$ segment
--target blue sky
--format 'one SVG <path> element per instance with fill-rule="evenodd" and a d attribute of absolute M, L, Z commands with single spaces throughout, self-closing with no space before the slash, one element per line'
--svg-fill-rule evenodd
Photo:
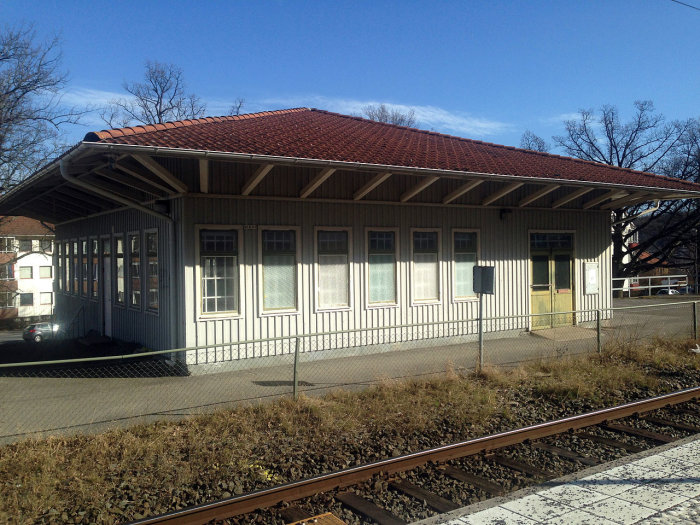
<path fill-rule="evenodd" d="M 124 80 L 141 80 L 146 59 L 174 63 L 183 68 L 189 90 L 206 101 L 209 115 L 224 115 L 236 97 L 245 98 L 244 112 L 306 106 L 347 113 L 360 113 L 364 104 L 381 103 L 415 109 L 419 127 L 480 140 L 518 146 L 522 132 L 527 128 L 551 142 L 551 136 L 562 132 L 562 119 L 573 116 L 580 109 L 613 104 L 629 115 L 635 100 L 650 99 L 668 119 L 700 118 L 700 12 L 668 0 L 572 1 L 353 1 L 294 2 L 290 1 L 143 1 L 95 2 L 5 1 L 0 4 L 2 24 L 33 23 L 40 38 L 61 37 L 64 63 L 70 77 L 66 101 L 98 105 L 120 94 Z M 86 119 L 86 126 L 70 131 L 69 142 L 76 142 L 88 131 L 105 127 L 94 114 Z M 700 0 L 683 0 L 699 7 Z"/>

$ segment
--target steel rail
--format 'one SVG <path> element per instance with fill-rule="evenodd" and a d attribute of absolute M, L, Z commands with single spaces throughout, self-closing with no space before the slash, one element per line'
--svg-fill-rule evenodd
<path fill-rule="evenodd" d="M 676 392 L 548 422 L 486 436 L 358 466 L 273 487 L 132 522 L 132 525 L 166 524 L 171 525 L 207 523 L 212 520 L 220 520 L 274 505 L 282 501 L 293 501 L 319 493 L 363 482 L 380 473 L 396 473 L 413 469 L 432 461 L 442 462 L 521 443 L 527 440 L 544 438 L 548 436 L 582 428 L 692 400 L 700 397 L 700 386 Z"/>

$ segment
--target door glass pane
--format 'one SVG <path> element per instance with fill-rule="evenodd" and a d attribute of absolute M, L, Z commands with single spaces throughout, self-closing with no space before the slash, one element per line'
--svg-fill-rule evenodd
<path fill-rule="evenodd" d="M 549 255 L 532 255 L 532 275 L 533 279 L 532 282 L 534 291 L 543 291 L 549 289 Z"/>
<path fill-rule="evenodd" d="M 395 259 L 393 254 L 369 254 L 369 303 L 394 303 L 396 300 L 395 277 Z"/>
<path fill-rule="evenodd" d="M 296 308 L 296 268 L 294 255 L 263 255 L 263 306 L 265 310 L 286 309 Z"/>
<path fill-rule="evenodd" d="M 570 256 L 567 254 L 557 254 L 555 257 L 555 288 L 558 290 L 567 290 L 571 289 L 571 271 Z"/>
<path fill-rule="evenodd" d="M 466 297 L 475 295 L 473 288 L 473 269 L 476 263 L 476 253 L 455 253 L 455 297 Z"/>

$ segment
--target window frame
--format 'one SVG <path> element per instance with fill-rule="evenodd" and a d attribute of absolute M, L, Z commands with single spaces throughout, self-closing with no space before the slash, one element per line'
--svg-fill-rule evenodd
<path fill-rule="evenodd" d="M 17 250 L 16 250 L 19 254 L 20 252 L 27 253 L 32 253 L 34 244 L 33 241 L 35 240 L 32 238 L 18 238 L 17 240 L 16 238 L 17 246 Z M 27 250 L 22 248 L 22 243 L 26 243 L 28 242 L 29 244 L 29 249 Z"/>
<path fill-rule="evenodd" d="M 40 265 L 39 268 L 39 279 L 51 279 L 54 277 L 53 266 L 45 265 Z M 48 277 L 44 276 L 41 275 L 41 269 L 44 268 L 49 268 L 50 272 L 49 271 L 50 275 Z"/>
<path fill-rule="evenodd" d="M 63 250 L 64 263 L 63 284 L 63 292 L 70 296 L 72 287 L 71 262 L 71 244 L 70 240 L 63 240 L 64 249 Z"/>
<path fill-rule="evenodd" d="M 18 293 L 19 301 L 18 307 L 23 307 L 25 308 L 30 307 L 34 307 L 34 293 L 32 292 L 20 292 Z M 22 304 L 23 298 L 23 297 L 27 297 L 25 296 L 31 296 L 32 300 L 31 299 L 31 304 Z"/>
<path fill-rule="evenodd" d="M 146 292 L 145 299 L 142 292 L 142 299 L 144 311 L 151 315 L 158 316 L 160 311 L 161 297 L 162 295 L 160 290 L 161 282 L 161 264 L 160 233 L 158 228 L 149 228 L 142 231 L 143 239 L 143 250 L 144 273 L 143 278 L 146 282 Z M 150 264 L 148 250 L 148 243 L 147 239 L 149 234 L 155 234 L 156 238 L 156 259 L 158 271 L 157 274 L 158 282 L 157 286 L 158 298 L 158 306 L 154 308 L 150 306 L 150 301 L 149 297 L 150 291 Z M 196 267 L 199 272 L 199 265 L 197 262 Z M 199 262 L 199 256 L 195 260 Z M 199 309 L 196 316 L 199 317 Z M 196 247 L 198 254 L 199 247 Z M 143 279 L 142 286 L 143 288 Z"/>
<path fill-rule="evenodd" d="M 112 302 L 114 306 L 125 308 L 126 306 L 126 296 L 127 292 L 126 283 L 126 238 L 125 233 L 121 232 L 117 233 L 114 233 L 111 238 L 111 248 L 110 255 L 111 259 L 113 280 L 112 285 L 113 289 Z M 122 251 L 121 255 L 122 261 L 123 296 L 123 298 L 120 302 L 118 299 L 119 285 L 118 281 L 119 277 L 118 262 L 119 255 L 117 249 L 119 239 L 122 239 Z"/>
<path fill-rule="evenodd" d="M 53 298 L 53 292 L 39 292 L 40 298 L 40 306 L 54 305 Z M 47 303 L 42 301 L 42 296 L 45 296 L 47 293 L 50 297 L 50 302 Z"/>
<path fill-rule="evenodd" d="M 80 243 L 79 239 L 73 239 L 69 241 L 71 245 L 71 295 L 80 296 L 80 288 L 81 284 L 80 275 L 80 261 L 79 251 Z"/>
<path fill-rule="evenodd" d="M 349 311 L 353 309 L 354 301 L 354 275 L 353 246 L 352 227 L 346 226 L 334 227 L 314 226 L 314 260 L 313 264 L 314 274 L 314 313 L 341 311 Z M 320 291 L 319 287 L 320 265 L 319 261 L 318 234 L 321 231 L 340 231 L 347 232 L 348 238 L 348 249 L 347 253 L 348 259 L 348 306 L 324 307 L 320 306 L 319 295 Z"/>
<path fill-rule="evenodd" d="M 86 298 L 89 297 L 88 279 L 89 267 L 89 243 L 87 238 L 80 238 L 78 242 L 79 244 L 79 264 L 80 268 L 79 277 L 80 275 L 79 284 L 79 295 Z"/>
<path fill-rule="evenodd" d="M 450 267 L 451 301 L 454 303 L 461 303 L 477 301 L 478 299 L 478 294 L 467 296 L 456 296 L 456 264 L 454 242 L 455 233 L 476 233 L 476 264 L 478 265 L 481 260 L 481 234 L 479 229 L 471 228 L 453 228 L 450 232 L 450 239 L 451 243 L 450 252 Z"/>
<path fill-rule="evenodd" d="M 0 298 L 5 297 L 3 298 L 7 299 L 4 301 L 0 299 L 0 309 L 13 309 L 17 308 L 16 304 L 17 300 L 16 301 L 17 293 L 13 291 L 0 291 Z"/>
<path fill-rule="evenodd" d="M 143 295 L 143 238 L 141 232 L 137 231 L 128 231 L 125 235 L 125 305 L 130 309 L 136 311 L 143 311 L 144 296 Z M 135 305 L 132 303 L 133 295 L 132 256 L 131 239 L 134 235 L 138 238 L 139 262 L 139 277 L 138 275 L 140 290 L 140 305 Z"/>
<path fill-rule="evenodd" d="M 223 319 L 239 319 L 244 317 L 245 307 L 245 295 L 243 286 L 244 282 L 244 264 L 242 263 L 244 254 L 243 247 L 243 228 L 241 225 L 201 224 L 197 224 L 194 229 L 195 233 L 195 284 L 197 308 L 196 312 L 198 320 Z M 223 230 L 221 231 L 233 230 L 237 231 L 238 267 L 238 304 L 237 311 L 209 312 L 203 312 L 203 300 L 201 256 L 201 238 L 200 234 L 201 230 Z M 147 232 L 159 234 L 157 230 L 151 229 L 144 232 L 144 239 Z M 160 272 L 159 274 L 159 304 L 160 302 Z M 155 314 L 159 311 L 151 309 L 149 311 Z M 160 267 L 160 252 L 157 259 Z"/>
<path fill-rule="evenodd" d="M 365 258 L 363 262 L 364 270 L 364 281 L 365 309 L 398 308 L 401 304 L 400 273 L 400 228 L 396 227 L 364 227 L 364 240 Z M 369 239 L 369 233 L 374 231 L 379 232 L 394 232 L 395 245 L 394 248 L 394 256 L 395 260 L 394 264 L 395 298 L 395 302 L 383 302 L 371 303 L 369 289 L 370 284 Z"/>
<path fill-rule="evenodd" d="M 16 252 L 16 238 L 8 236 L 2 236 L 0 239 L 0 253 L 12 253 Z M 5 244 L 4 250 L 2 244 Z M 11 249 L 7 249 L 9 245 Z"/>
<path fill-rule="evenodd" d="M 9 263 L 4 263 L 0 264 L 0 268 L 6 268 L 7 270 L 7 275 L 6 277 L 2 277 L 0 273 L 0 281 L 12 281 L 16 280 L 16 278 L 14 268 L 14 263 L 12 262 L 7 262 Z"/>
<path fill-rule="evenodd" d="M 34 277 L 33 266 L 29 265 L 31 266 L 19 266 L 18 269 L 19 279 L 22 280 L 29 280 L 34 279 Z M 29 276 L 27 277 L 23 277 L 22 274 L 22 270 L 25 269 L 29 269 Z"/>
<path fill-rule="evenodd" d="M 257 240 L 258 244 L 257 248 L 258 258 L 256 265 L 257 269 L 256 273 L 257 277 L 258 301 L 259 301 L 258 314 L 261 317 L 266 317 L 278 315 L 299 315 L 301 312 L 300 304 L 303 299 L 301 281 L 301 248 L 302 244 L 301 231 L 301 227 L 297 226 L 261 225 L 257 227 L 258 231 Z M 295 291 L 296 295 L 294 308 L 289 308 L 270 310 L 265 310 L 264 305 L 264 281 L 263 258 L 263 231 L 291 231 L 295 231 L 295 268 L 296 284 Z"/>
<path fill-rule="evenodd" d="M 410 228 L 410 239 L 410 284 L 411 306 L 433 305 L 442 303 L 443 295 L 443 274 L 442 267 L 444 259 L 442 245 L 442 230 L 439 228 Z M 437 285 L 438 297 L 427 299 L 416 299 L 415 285 L 416 281 L 415 276 L 416 275 L 414 254 L 415 250 L 414 243 L 414 234 L 419 232 L 428 232 L 437 234 L 437 250 L 436 252 L 437 258 L 436 262 L 437 266 Z"/>
<path fill-rule="evenodd" d="M 100 262 L 101 258 L 100 249 L 100 237 L 89 237 L 88 240 L 89 254 L 88 258 L 89 264 L 89 270 L 90 276 L 88 284 L 88 296 L 90 300 L 97 301 L 98 299 L 100 288 L 99 289 L 100 273 Z"/>

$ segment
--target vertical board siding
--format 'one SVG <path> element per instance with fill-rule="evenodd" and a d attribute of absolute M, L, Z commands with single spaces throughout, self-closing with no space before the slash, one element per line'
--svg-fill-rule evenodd
<path fill-rule="evenodd" d="M 294 352 L 294 335 L 360 329 L 361 333 L 318 336 L 302 339 L 300 349 L 306 352 L 342 347 L 471 334 L 475 333 L 478 301 L 452 301 L 452 228 L 475 229 L 479 231 L 480 264 L 496 266 L 496 294 L 485 296 L 485 317 L 522 316 L 515 319 L 494 320 L 487 323 L 486 330 L 524 330 L 529 328 L 530 289 L 529 236 L 531 231 L 574 231 L 574 310 L 608 308 L 611 304 L 610 218 L 608 212 L 588 212 L 517 210 L 501 215 L 499 207 L 473 209 L 450 207 L 403 206 L 211 198 L 195 197 L 184 198 L 182 233 L 185 309 L 185 344 L 190 347 L 234 343 L 221 348 L 190 352 L 187 363 L 198 364 Z M 235 318 L 208 318 L 198 315 L 199 285 L 196 281 L 196 225 L 224 225 L 241 226 L 242 316 Z M 300 275 L 299 312 L 261 316 L 259 300 L 260 272 L 258 250 L 259 230 L 267 226 L 299 227 Z M 316 312 L 314 227 L 350 227 L 352 250 L 351 265 L 352 309 Z M 366 230 L 373 227 L 398 229 L 398 307 L 368 308 L 366 301 Z M 411 274 L 411 228 L 427 228 L 440 230 L 440 302 L 436 304 L 412 305 Z M 585 296 L 583 286 L 583 263 L 591 261 L 600 264 L 600 293 Z M 386 329 L 382 327 L 451 321 L 463 321 L 458 324 Z M 285 340 L 239 345 L 235 342 L 286 336 Z M 594 313 L 579 315 L 578 323 L 596 318 Z"/>
<path fill-rule="evenodd" d="M 77 239 L 100 239 L 105 235 L 124 234 L 131 232 L 139 232 L 142 245 L 141 254 L 142 304 L 140 309 L 112 304 L 112 336 L 123 341 L 135 342 L 151 349 L 167 349 L 177 345 L 177 342 L 171 341 L 170 322 L 172 304 L 169 278 L 170 268 L 168 252 L 176 246 L 175 240 L 170 238 L 168 224 L 158 218 L 133 210 L 126 210 L 56 226 L 56 243 Z M 102 258 L 100 253 L 99 262 L 99 294 L 97 300 L 56 290 L 56 315 L 60 322 L 67 326 L 79 315 L 84 315 L 85 322 L 79 324 L 75 321 L 75 336 L 83 336 L 92 330 L 102 333 Z M 146 271 L 144 245 L 144 230 L 158 230 L 159 252 L 159 311 L 155 313 L 146 311 L 147 293 L 143 293 Z M 114 250 L 112 249 L 112 284 L 114 287 L 115 277 Z M 177 215 L 178 202 L 171 202 L 173 214 Z M 128 290 L 127 277 L 125 273 L 126 292 Z M 126 273 L 128 258 L 125 257 L 125 271 Z M 129 302 L 125 293 L 125 302 Z"/>

